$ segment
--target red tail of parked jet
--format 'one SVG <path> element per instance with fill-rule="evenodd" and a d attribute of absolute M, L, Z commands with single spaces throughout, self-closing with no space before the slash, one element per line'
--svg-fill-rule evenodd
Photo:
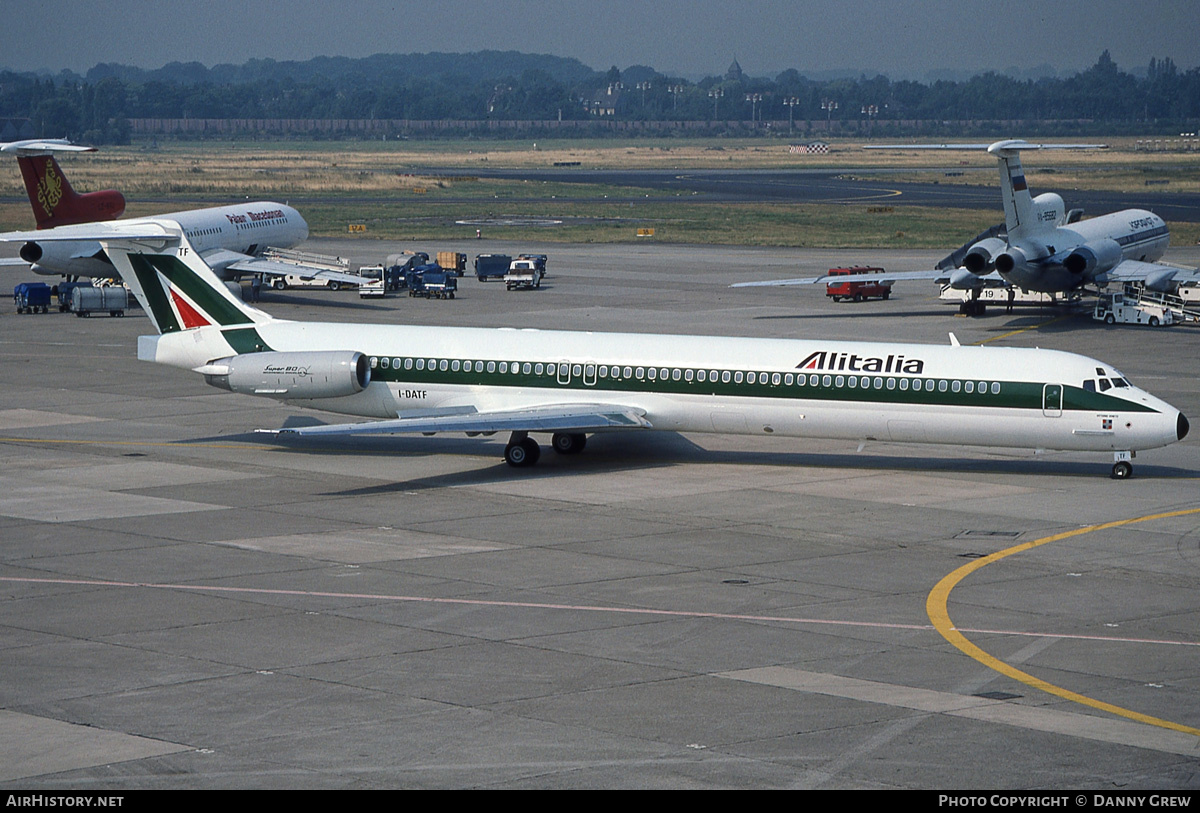
<path fill-rule="evenodd" d="M 59 226 L 113 220 L 123 215 L 126 205 L 124 196 L 117 190 L 106 190 L 82 194 L 75 192 L 51 152 L 30 155 L 19 151 L 18 161 L 36 220 L 36 227 L 40 230 Z"/>

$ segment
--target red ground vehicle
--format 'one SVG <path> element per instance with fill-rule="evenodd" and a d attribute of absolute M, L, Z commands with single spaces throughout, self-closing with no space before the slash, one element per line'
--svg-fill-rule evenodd
<path fill-rule="evenodd" d="M 826 295 L 833 298 L 834 302 L 848 299 L 858 302 L 873 297 L 877 297 L 885 300 L 889 298 L 892 287 L 891 283 L 882 283 L 865 279 L 857 279 L 843 282 L 835 281 L 828 281 Z M 851 267 L 830 269 L 829 276 L 884 274 L 884 269 L 877 267 Z"/>

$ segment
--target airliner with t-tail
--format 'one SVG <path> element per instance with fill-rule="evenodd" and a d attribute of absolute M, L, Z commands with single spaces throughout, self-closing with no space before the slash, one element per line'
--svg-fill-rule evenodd
<path fill-rule="evenodd" d="M 105 249 L 159 332 L 138 338 L 138 358 L 191 370 L 217 388 L 371 420 L 272 431 L 293 436 L 363 435 L 456 432 L 478 435 L 510 432 L 503 457 L 513 467 L 533 465 L 541 453 L 531 434 L 548 433 L 556 453 L 582 452 L 589 433 L 671 431 L 1104 452 L 1113 454 L 1113 478 L 1131 477 L 1133 453 L 1178 442 L 1188 433 L 1188 421 L 1178 410 L 1135 385 L 1127 376 L 1102 361 L 1054 350 L 833 341 L 297 322 L 276 318 L 239 300 L 217 279 L 178 223 L 148 218 L 119 236 L 102 236 Z"/>
<path fill-rule="evenodd" d="M 0 260 L 0 265 L 28 265 L 36 274 L 76 277 L 108 278 L 114 276 L 114 268 L 95 236 L 110 233 L 102 223 L 124 224 L 135 223 L 142 219 L 116 220 L 125 210 L 125 199 L 118 190 L 76 193 L 53 155 L 57 152 L 90 152 L 95 150 L 60 139 L 19 141 L 0 145 L 0 153 L 16 154 L 38 229 L 18 235 L 23 243 L 17 259 Z M 224 280 L 259 274 L 267 278 L 297 275 L 352 285 L 361 282 L 361 277 L 330 269 L 307 268 L 258 256 L 264 248 L 292 248 L 308 238 L 308 224 L 295 208 L 267 200 L 165 214 L 161 216 L 178 223 L 207 264 Z M 79 237 L 73 240 L 45 240 L 45 229 L 72 229 Z"/>
<path fill-rule="evenodd" d="M 1095 149 L 1104 145 L 1082 144 L 1033 144 L 1017 139 L 989 144 L 907 145 L 874 145 L 868 149 L 985 150 L 997 158 L 1005 223 L 964 248 L 960 267 L 876 274 L 856 278 L 876 283 L 921 279 L 932 280 L 974 293 L 974 306 L 968 303 L 967 312 L 982 313 L 977 293 L 988 284 L 1009 285 L 1031 292 L 1064 293 L 1089 287 L 1100 288 L 1112 283 L 1138 282 L 1153 291 L 1172 291 L 1180 282 L 1197 280 L 1197 271 L 1157 262 L 1169 245 L 1169 229 L 1161 217 L 1143 209 L 1129 209 L 1083 220 L 1081 210 L 1067 211 L 1062 196 L 1051 192 L 1031 197 L 1020 158 L 1021 151 L 1048 149 Z M 836 278 L 825 276 L 807 278 L 740 283 L 731 287 L 765 287 L 828 282 Z M 836 282 L 855 282 L 856 275 L 839 275 Z"/>

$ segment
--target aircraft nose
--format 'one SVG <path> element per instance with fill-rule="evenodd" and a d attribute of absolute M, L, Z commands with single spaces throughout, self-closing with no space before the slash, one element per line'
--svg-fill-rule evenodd
<path fill-rule="evenodd" d="M 1188 434 L 1190 427 L 1189 422 L 1185 416 L 1181 413 L 1179 413 L 1177 421 L 1177 436 L 1179 440 L 1183 440 Z"/>

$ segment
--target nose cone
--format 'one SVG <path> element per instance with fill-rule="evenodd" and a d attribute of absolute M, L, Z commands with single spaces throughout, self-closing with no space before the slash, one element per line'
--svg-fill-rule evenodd
<path fill-rule="evenodd" d="M 1179 413 L 1177 421 L 1177 434 L 1178 440 L 1183 440 L 1188 434 L 1190 427 L 1189 422 L 1185 416 L 1181 413 Z"/>

